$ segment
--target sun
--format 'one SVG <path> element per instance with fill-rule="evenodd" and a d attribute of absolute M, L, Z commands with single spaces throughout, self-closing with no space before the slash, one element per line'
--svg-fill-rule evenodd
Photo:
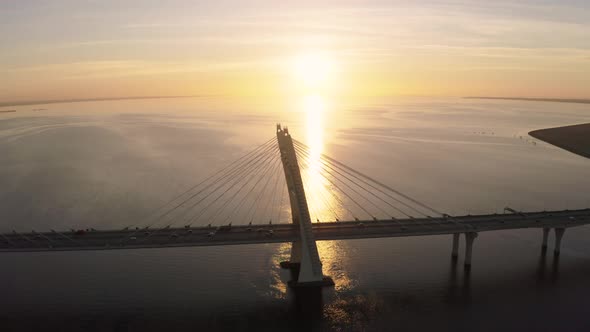
<path fill-rule="evenodd" d="M 333 75 L 335 65 L 333 60 L 326 54 L 322 52 L 308 52 L 295 57 L 293 67 L 293 73 L 298 83 L 302 84 L 303 88 L 316 89 L 326 87 Z"/>

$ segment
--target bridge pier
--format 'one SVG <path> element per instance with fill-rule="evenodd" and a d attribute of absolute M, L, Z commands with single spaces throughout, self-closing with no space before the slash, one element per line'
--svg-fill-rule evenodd
<path fill-rule="evenodd" d="M 458 259 L 459 241 L 460 233 L 457 233 L 453 234 L 452 253 L 452 260 L 455 261 Z"/>
<path fill-rule="evenodd" d="M 475 232 L 467 232 L 466 234 L 465 232 L 466 243 L 466 247 L 464 264 L 464 268 L 468 271 L 471 267 L 472 249 L 474 240 L 479 235 Z"/>
<path fill-rule="evenodd" d="M 543 235 L 542 250 L 545 251 L 546 251 L 548 244 L 548 237 L 550 230 L 550 228 L 543 228 Z"/>
<path fill-rule="evenodd" d="M 555 228 L 555 240 L 554 255 L 559 257 L 560 253 L 561 242 L 564 232 L 565 232 L 565 228 Z"/>

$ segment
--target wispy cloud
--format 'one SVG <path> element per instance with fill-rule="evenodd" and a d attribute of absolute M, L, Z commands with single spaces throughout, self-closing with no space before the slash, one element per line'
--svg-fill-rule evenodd
<path fill-rule="evenodd" d="M 507 1 L 434 1 L 348 1 L 336 6 L 324 1 L 304 1 L 299 4 L 259 0 L 247 4 L 234 2 L 230 11 L 222 4 L 199 2 L 173 2 L 165 6 L 155 3 L 118 3 L 106 0 L 100 2 L 57 1 L 44 3 L 42 9 L 19 2 L 11 6 L 0 3 L 0 73 L 15 80 L 30 81 L 40 78 L 79 81 L 117 77 L 138 77 L 144 81 L 151 77 L 208 73 L 222 75 L 248 72 L 251 76 L 280 72 L 294 54 L 311 49 L 329 50 L 349 72 L 363 72 L 366 81 L 375 76 L 385 80 L 385 71 L 413 71 L 417 73 L 436 72 L 468 71 L 485 77 L 490 71 L 535 72 L 538 79 L 550 83 L 554 73 L 590 73 L 590 3 L 573 0 L 557 2 L 524 0 L 519 2 Z"/>

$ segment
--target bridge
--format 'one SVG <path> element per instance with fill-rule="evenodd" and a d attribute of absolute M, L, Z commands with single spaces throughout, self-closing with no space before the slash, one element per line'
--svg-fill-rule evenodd
<path fill-rule="evenodd" d="M 555 230 L 554 254 L 559 255 L 562 237 L 567 228 L 590 224 L 590 209 L 534 212 L 522 212 L 506 206 L 503 214 L 452 216 L 441 212 L 393 188 L 325 155 L 315 149 L 293 139 L 286 128 L 277 125 L 276 136 L 256 148 L 154 210 L 142 224 L 128 226 L 122 229 L 100 230 L 93 228 L 80 229 L 0 233 L 0 252 L 103 250 L 278 243 L 292 243 L 290 261 L 280 262 L 283 268 L 293 269 L 297 277 L 290 286 L 317 286 L 334 285 L 330 277 L 324 276 L 316 241 L 438 235 L 452 235 L 451 258 L 458 259 L 460 234 L 465 236 L 464 266 L 467 270 L 471 267 L 473 244 L 479 232 L 514 229 L 534 228 L 542 230 L 542 249 L 547 250 L 550 231 Z"/>

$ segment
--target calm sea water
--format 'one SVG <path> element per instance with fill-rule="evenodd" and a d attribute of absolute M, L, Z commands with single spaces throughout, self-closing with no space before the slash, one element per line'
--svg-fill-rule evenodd
<path fill-rule="evenodd" d="M 13 107 L 17 113 L 0 113 L 0 231 L 124 227 L 245 152 L 273 136 L 276 122 L 287 123 L 294 138 L 320 146 L 327 154 L 430 205 L 453 215 L 499 212 L 507 205 L 520 210 L 569 209 L 590 207 L 590 161 L 533 139 L 526 134 L 529 130 L 590 121 L 590 106 L 560 103 L 419 98 L 384 99 L 346 105 L 313 95 L 280 107 L 262 102 L 217 100 L 212 98 L 112 101 Z M 267 245 L 90 252 L 0 254 L 0 314 L 2 331 L 18 330 L 161 331 L 253 330 L 258 331 L 325 330 L 334 331 L 425 330 L 454 331 L 590 331 L 590 227 L 567 229 L 560 259 L 540 255 L 541 232 L 537 230 L 482 232 L 475 242 L 473 268 L 469 274 L 450 260 L 451 238 L 446 236 L 319 242 L 325 273 L 335 279 L 336 287 L 297 294 L 285 286 L 290 273 L 279 268 L 277 263 L 288 256 L 289 245 Z"/>

